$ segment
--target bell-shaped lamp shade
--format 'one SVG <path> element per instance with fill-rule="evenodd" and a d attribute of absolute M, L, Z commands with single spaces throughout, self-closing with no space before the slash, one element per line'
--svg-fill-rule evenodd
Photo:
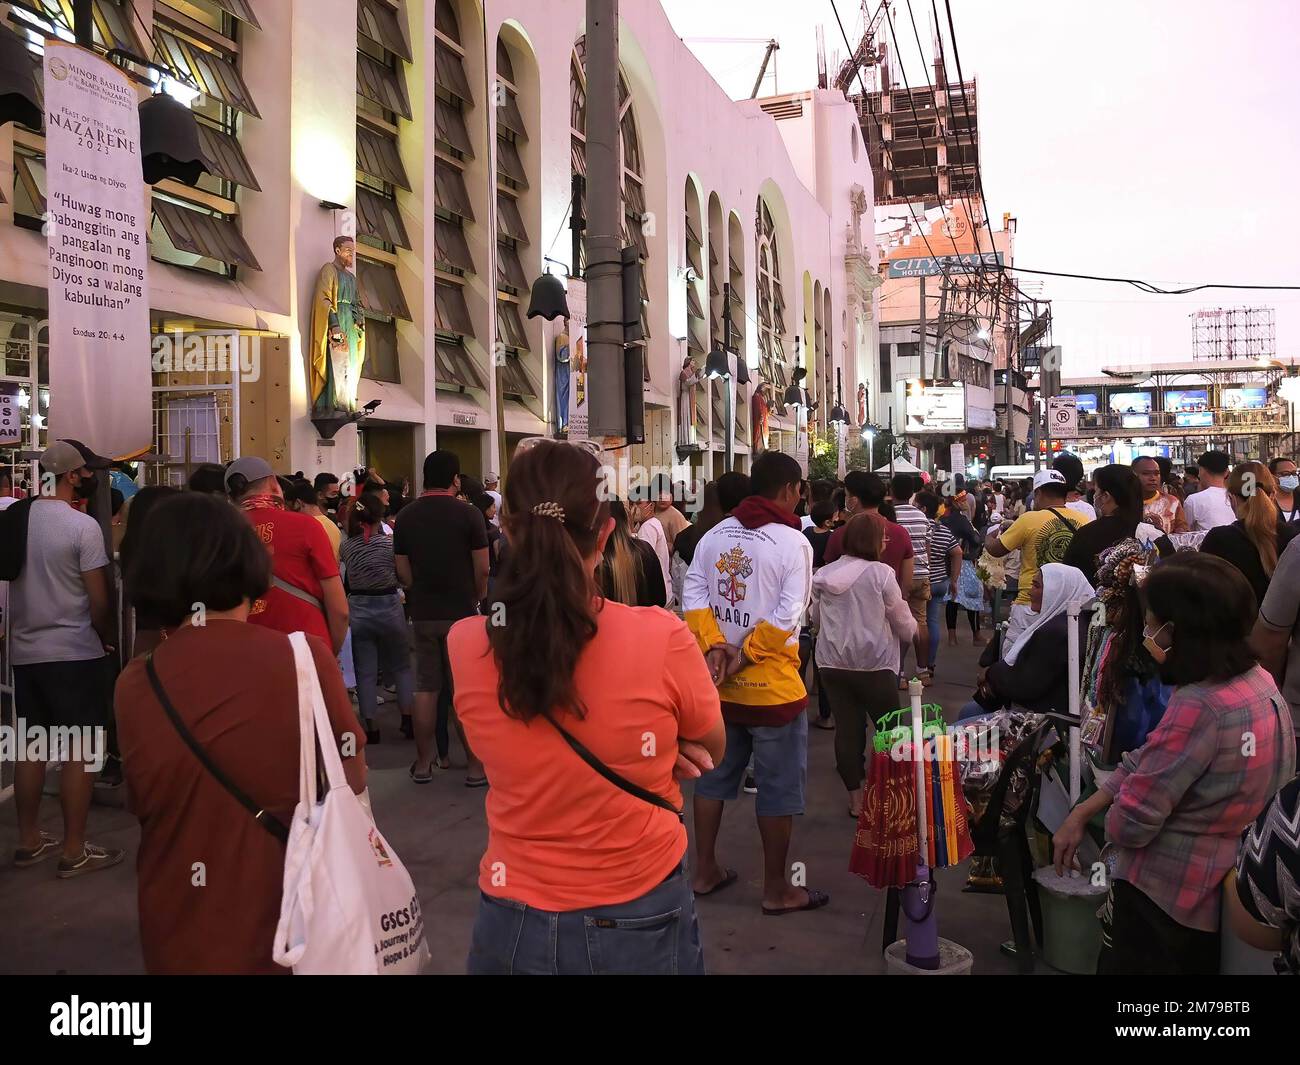
<path fill-rule="evenodd" d="M 0 25 L 0 126 L 12 121 L 38 131 L 42 124 L 42 114 L 36 82 L 37 70 L 31 54 L 20 36 Z"/>
<path fill-rule="evenodd" d="M 201 148 L 197 122 L 191 109 L 167 93 L 158 93 L 143 101 L 139 107 L 142 166 L 145 183 L 152 185 L 170 177 L 192 187 L 209 168 Z"/>
<path fill-rule="evenodd" d="M 705 368 L 705 376 L 712 379 L 730 377 L 730 367 L 726 352 L 716 346 L 707 356 Z"/>
<path fill-rule="evenodd" d="M 828 417 L 831 423 L 847 423 L 849 419 L 848 413 L 842 405 L 838 403 L 831 409 Z"/>
<path fill-rule="evenodd" d="M 798 384 L 791 384 L 786 390 L 784 394 L 784 401 L 785 405 L 800 406 L 804 405 L 804 398 L 802 390 Z"/>
<path fill-rule="evenodd" d="M 750 383 L 750 374 L 746 362 L 742 356 L 737 359 L 736 380 L 737 385 L 746 385 Z"/>
<path fill-rule="evenodd" d="M 569 311 L 565 287 L 559 277 L 547 272 L 538 277 L 532 284 L 530 302 L 526 318 L 542 317 L 549 322 L 558 317 L 569 318 Z"/>

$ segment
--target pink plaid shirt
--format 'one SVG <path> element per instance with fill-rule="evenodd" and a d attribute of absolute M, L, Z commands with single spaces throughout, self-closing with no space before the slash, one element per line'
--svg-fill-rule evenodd
<path fill-rule="evenodd" d="M 1241 834 L 1295 771 L 1295 736 L 1289 708 L 1268 672 L 1257 666 L 1226 682 L 1184 685 L 1176 689 L 1160 722 L 1141 748 L 1124 756 L 1123 763 L 1102 787 L 1114 797 L 1105 819 L 1107 838 L 1118 847 L 1117 877 L 1133 884 L 1182 926 L 1213 932 L 1219 927 L 1219 892 L 1223 879 L 1234 864 Z"/>

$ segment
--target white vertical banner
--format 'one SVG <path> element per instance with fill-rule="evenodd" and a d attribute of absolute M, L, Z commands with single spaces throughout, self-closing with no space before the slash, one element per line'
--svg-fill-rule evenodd
<path fill-rule="evenodd" d="M 44 88 L 48 219 L 50 386 L 50 439 L 73 437 L 108 457 L 126 457 L 150 450 L 153 440 L 148 280 L 147 211 L 139 143 L 138 96 L 132 83 L 120 69 L 75 45 L 47 39 L 44 58 Z"/>
<path fill-rule="evenodd" d="M 846 475 L 847 469 L 848 429 L 848 423 L 842 422 L 836 422 L 837 452 L 837 478 L 842 481 Z"/>
<path fill-rule="evenodd" d="M 587 384 L 587 350 L 586 345 L 587 299 L 585 280 L 570 277 L 567 287 L 566 296 L 569 313 L 569 378 L 567 424 L 567 438 L 573 441 L 584 440 L 589 437 L 589 418 Z"/>
<path fill-rule="evenodd" d="M 950 463 L 952 472 L 965 475 L 966 471 L 966 462 L 964 442 L 957 442 L 950 445 Z"/>

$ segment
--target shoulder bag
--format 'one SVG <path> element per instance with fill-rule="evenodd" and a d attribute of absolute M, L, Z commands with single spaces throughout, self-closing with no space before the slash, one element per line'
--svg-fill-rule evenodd
<path fill-rule="evenodd" d="M 556 729 L 571 749 L 596 772 L 612 784 L 629 794 L 643 801 L 672 813 L 684 824 L 684 809 L 679 809 L 667 799 L 628 780 L 606 765 L 599 758 L 548 714 L 544 714 L 544 719 Z"/>

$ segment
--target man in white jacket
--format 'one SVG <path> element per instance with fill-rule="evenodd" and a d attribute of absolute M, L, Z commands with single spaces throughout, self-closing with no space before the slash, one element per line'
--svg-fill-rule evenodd
<path fill-rule="evenodd" d="M 755 460 L 751 473 L 751 495 L 699 541 L 683 588 L 684 617 L 707 659 L 719 690 L 728 735 L 723 762 L 697 780 L 694 795 L 696 857 L 693 883 L 697 896 L 711 894 L 735 882 L 738 874 L 717 862 L 716 843 L 725 801 L 737 798 L 752 753 L 758 787 L 756 813 L 764 854 L 763 913 L 773 915 L 818 908 L 830 901 L 826 893 L 790 883 L 788 862 L 793 816 L 804 812 L 806 779 L 807 695 L 799 669 L 798 635 L 809 601 L 813 550 L 793 512 L 799 500 L 801 472 L 798 462 L 783 453 L 767 451 Z"/>

